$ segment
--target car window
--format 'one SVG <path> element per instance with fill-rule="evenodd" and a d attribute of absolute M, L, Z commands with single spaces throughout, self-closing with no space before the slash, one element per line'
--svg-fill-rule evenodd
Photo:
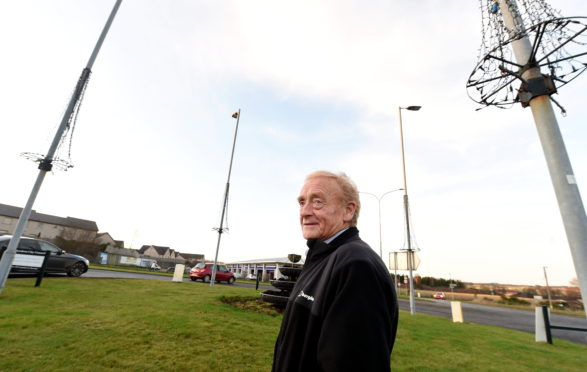
<path fill-rule="evenodd" d="M 39 241 L 40 249 L 45 252 L 49 251 L 50 253 L 51 251 L 51 255 L 56 255 L 61 253 L 61 249 L 52 244 L 43 241 Z"/>
<path fill-rule="evenodd" d="M 206 267 L 206 264 L 203 263 L 199 263 L 194 267 L 197 268 L 201 269 Z"/>
<path fill-rule="evenodd" d="M 37 241 L 30 239 L 21 239 L 18 246 L 18 250 L 29 251 L 40 251 L 40 248 Z"/>
<path fill-rule="evenodd" d="M 227 272 L 228 271 L 226 267 L 224 266 L 219 266 L 219 270 L 223 272 Z"/>

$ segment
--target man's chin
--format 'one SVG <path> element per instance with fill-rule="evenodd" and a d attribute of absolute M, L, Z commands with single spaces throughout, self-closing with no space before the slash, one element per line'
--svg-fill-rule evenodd
<path fill-rule="evenodd" d="M 319 232 L 314 229 L 309 229 L 303 228 L 303 235 L 304 239 L 308 240 L 311 239 L 316 239 L 320 237 L 320 236 Z"/>

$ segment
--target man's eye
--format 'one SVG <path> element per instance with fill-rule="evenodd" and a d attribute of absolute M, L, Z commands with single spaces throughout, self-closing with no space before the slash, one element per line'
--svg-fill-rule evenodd
<path fill-rule="evenodd" d="M 313 207 L 318 209 L 323 207 L 324 206 L 324 202 L 323 201 L 319 199 L 315 199 L 314 201 L 313 199 Z"/>
<path fill-rule="evenodd" d="M 305 205 L 305 201 L 301 200 L 299 201 L 298 202 L 300 207 L 303 207 Z"/>

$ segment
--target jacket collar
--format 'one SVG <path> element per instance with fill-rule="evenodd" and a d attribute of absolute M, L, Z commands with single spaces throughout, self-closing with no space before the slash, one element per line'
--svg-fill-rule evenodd
<path fill-rule="evenodd" d="M 359 231 L 355 226 L 351 226 L 345 231 L 328 244 L 318 239 L 311 239 L 307 240 L 307 246 L 309 247 L 309 251 L 306 259 L 306 263 L 310 262 L 320 257 L 325 256 L 331 253 L 337 249 L 341 245 L 349 240 L 358 236 Z"/>

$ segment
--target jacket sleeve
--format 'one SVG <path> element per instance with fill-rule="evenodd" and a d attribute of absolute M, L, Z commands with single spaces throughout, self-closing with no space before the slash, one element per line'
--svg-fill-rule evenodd
<path fill-rule="evenodd" d="M 375 267 L 370 261 L 355 261 L 340 268 L 333 272 L 329 285 L 328 296 L 328 307 L 324 309 L 322 327 L 318 344 L 318 363 L 324 372 L 365 371 L 390 371 L 390 356 L 395 336 L 397 324 L 397 301 L 390 278 L 382 277 L 381 268 Z"/>

